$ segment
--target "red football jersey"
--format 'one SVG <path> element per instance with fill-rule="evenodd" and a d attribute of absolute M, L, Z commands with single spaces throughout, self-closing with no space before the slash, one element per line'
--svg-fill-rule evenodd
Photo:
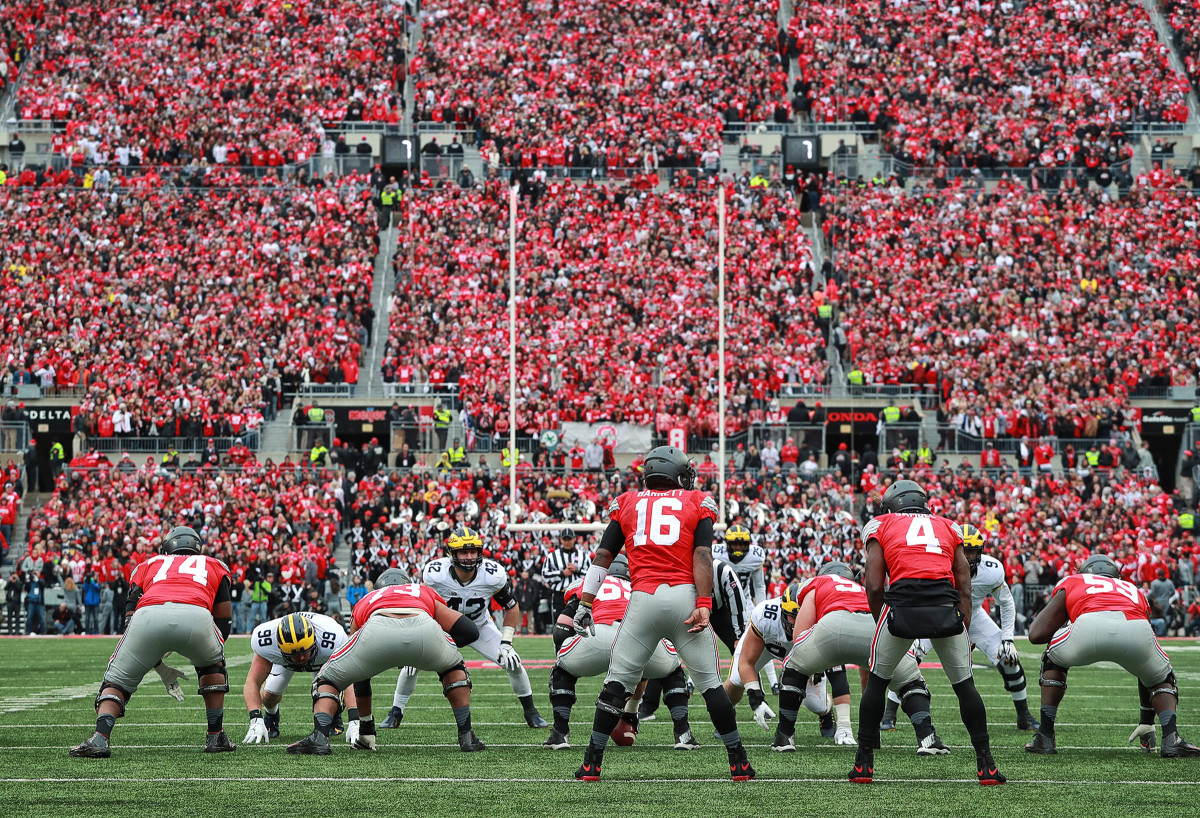
<path fill-rule="evenodd" d="M 445 600 L 431 587 L 415 584 L 389 586 L 375 590 L 368 594 L 354 606 L 352 614 L 353 620 L 357 628 L 363 627 L 370 616 L 381 610 L 406 608 L 422 611 L 434 616 L 436 603 L 445 604 Z"/>
<path fill-rule="evenodd" d="M 631 586 L 629 582 L 621 578 L 608 576 L 604 581 L 594 600 L 592 611 L 593 621 L 597 624 L 612 624 L 623 619 L 630 600 Z M 581 597 L 584 580 L 581 578 L 570 585 L 564 593 L 564 600 Z"/>
<path fill-rule="evenodd" d="M 870 611 L 865 588 L 856 582 L 839 576 L 824 575 L 816 577 L 802 586 L 797 600 L 802 606 L 809 595 L 814 597 L 818 621 L 829 613 L 835 611 Z"/>
<path fill-rule="evenodd" d="M 694 584 L 693 561 L 694 530 L 702 518 L 717 521 L 717 507 L 715 501 L 704 491 L 677 490 L 646 490 L 624 492 L 609 504 L 609 518 L 618 521 L 625 537 L 625 552 L 628 557 L 633 590 L 651 592 L 661 584 L 677 585 Z"/>
<path fill-rule="evenodd" d="M 870 539 L 876 539 L 883 549 L 890 581 L 894 583 L 903 579 L 945 579 L 953 582 L 952 567 L 955 551 L 962 543 L 961 530 L 951 521 L 938 515 L 914 513 L 889 513 L 873 518 L 862 528 L 862 541 L 865 546 Z"/>
<path fill-rule="evenodd" d="M 196 605 L 211 611 L 221 580 L 229 576 L 229 570 L 223 562 L 210 556 L 178 554 L 174 555 L 157 555 L 137 566 L 130 579 L 131 583 L 143 589 L 144 593 L 138 601 L 136 609 L 169 602 Z"/>
<path fill-rule="evenodd" d="M 1061 592 L 1065 593 L 1065 602 L 1069 618 L 1074 622 L 1083 614 L 1106 611 L 1122 612 L 1128 620 L 1149 620 L 1150 608 L 1143 592 L 1131 583 L 1123 580 L 1088 574 L 1076 574 L 1064 578 L 1056 585 L 1052 595 Z"/>

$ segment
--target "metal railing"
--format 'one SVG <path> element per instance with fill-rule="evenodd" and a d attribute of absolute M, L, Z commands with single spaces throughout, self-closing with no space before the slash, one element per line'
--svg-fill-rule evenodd
<path fill-rule="evenodd" d="M 334 421 L 319 423 L 309 423 L 289 426 L 289 432 L 288 449 L 289 453 L 309 453 L 319 440 L 327 447 L 330 447 L 336 435 L 336 427 Z"/>
<path fill-rule="evenodd" d="M 391 443 L 390 449 L 392 453 L 399 452 L 406 444 L 412 452 L 425 453 L 444 450 L 438 445 L 438 439 L 432 418 L 425 422 L 420 421 L 410 422 L 392 421 L 390 425 Z M 490 440 L 477 437 L 471 452 L 491 452 L 490 445 L 480 446 L 481 443 L 490 444 Z"/>
<path fill-rule="evenodd" d="M 107 454 L 120 452 L 164 454 L 173 449 L 181 454 L 198 453 L 204 451 L 210 442 L 219 453 L 225 453 L 239 441 L 253 452 L 258 450 L 260 439 L 259 430 L 249 430 L 239 435 L 218 437 L 180 437 L 176 436 L 164 437 L 147 436 L 137 437 L 110 437 L 88 436 L 84 447 Z"/>
<path fill-rule="evenodd" d="M 9 452 L 23 452 L 29 444 L 30 437 L 29 424 L 23 420 L 18 422 L 0 422 L 0 451 Z"/>
<path fill-rule="evenodd" d="M 923 424 L 919 422 L 894 422 L 882 424 L 878 438 L 877 450 L 882 454 L 890 452 L 894 449 L 906 447 L 914 451 L 923 443 Z"/>
<path fill-rule="evenodd" d="M 989 444 L 1003 455 L 1014 455 L 1019 453 L 1022 442 L 1021 438 L 1005 435 L 989 438 L 969 432 L 954 424 L 938 423 L 937 428 L 939 438 L 937 447 L 938 453 L 955 454 L 979 454 Z M 1043 440 L 1052 447 L 1056 456 L 1060 455 L 1069 444 L 1079 457 L 1094 444 L 1100 447 L 1108 446 L 1114 438 L 1120 445 L 1131 439 L 1127 433 L 1115 429 L 1109 437 L 1101 438 L 1061 438 L 1051 435 L 1029 438 L 1025 442 L 1031 451 Z"/>

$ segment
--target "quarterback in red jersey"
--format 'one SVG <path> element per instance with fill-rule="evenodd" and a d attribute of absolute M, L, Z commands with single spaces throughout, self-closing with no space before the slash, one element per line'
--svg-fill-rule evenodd
<path fill-rule="evenodd" d="M 1051 600 L 1030 626 L 1029 637 L 1032 644 L 1047 644 L 1039 680 L 1041 688 L 1041 727 L 1025 750 L 1039 754 L 1056 754 L 1055 723 L 1058 707 L 1066 691 L 1068 668 L 1103 661 L 1113 661 L 1137 677 L 1141 711 L 1140 723 L 1129 741 L 1140 740 L 1144 751 L 1152 751 L 1156 739 L 1153 724 L 1156 713 L 1162 728 L 1161 757 L 1200 757 L 1200 748 L 1185 740 L 1178 732 L 1176 721 L 1178 690 L 1171 663 L 1161 648 L 1150 625 L 1151 606 L 1144 594 L 1134 585 L 1121 579 L 1119 566 L 1105 554 L 1094 554 L 1079 566 L 1078 573 L 1061 579 L 1052 593 Z"/>
<path fill-rule="evenodd" d="M 873 778 L 874 748 L 878 748 L 887 687 L 915 639 L 931 639 L 959 702 L 961 714 L 976 753 L 978 782 L 984 785 L 1005 784 L 1006 778 L 999 772 L 992 756 L 984 704 L 973 682 L 970 657 L 971 647 L 967 632 L 972 611 L 970 566 L 962 546 L 961 530 L 949 520 L 929 512 L 927 494 L 916 482 L 899 479 L 884 492 L 881 505 L 883 514 L 867 522 L 861 533 L 866 552 L 864 583 L 870 608 L 877 623 L 870 653 L 870 673 L 860 706 L 859 747 L 849 780 L 868 784 Z"/>
<path fill-rule="evenodd" d="M 471 619 L 447 607 L 443 600 L 431 587 L 413 584 L 405 571 L 393 567 L 380 574 L 374 590 L 353 606 L 350 641 L 321 667 L 313 684 L 314 731 L 307 738 L 288 746 L 288 754 L 327 755 L 331 753 L 329 738 L 340 703 L 339 693 L 352 685 L 358 705 L 359 736 L 352 746 L 360 750 L 376 750 L 376 730 L 372 710 L 370 678 L 385 670 L 402 666 L 438 672 L 444 693 L 453 710 L 458 730 L 458 743 L 463 753 L 486 749 L 472 730 L 470 708 L 470 678 L 459 648 L 479 639 L 479 629 Z"/>
<path fill-rule="evenodd" d="M 124 715 L 126 705 L 148 671 L 160 665 L 164 655 L 176 651 L 191 661 L 198 675 L 199 691 L 205 702 L 208 729 L 205 753 L 226 752 L 236 750 L 223 731 L 223 699 L 229 688 L 223 645 L 230 632 L 232 612 L 228 569 L 220 560 L 202 555 L 202 541 L 192 528 L 184 526 L 171 530 L 162 540 L 160 554 L 139 565 L 132 574 L 126 610 L 127 626 L 109 662 L 95 704 L 98 715 L 94 735 L 70 751 L 72 757 L 106 758 L 111 754 L 109 738 L 116 719 Z"/>
<path fill-rule="evenodd" d="M 627 613 L 613 644 L 611 664 L 599 697 L 591 736 L 582 765 L 575 773 L 577 780 L 599 781 L 604 748 L 659 641 L 667 638 L 674 644 L 702 694 L 718 734 L 726 746 L 733 780 L 748 780 L 754 777 L 738 731 L 733 706 L 721 683 L 715 635 L 709 625 L 713 585 L 712 532 L 718 509 L 707 493 L 693 490 L 696 474 L 693 463 L 684 452 L 668 445 L 651 450 L 643 465 L 644 490 L 624 492 L 609 505 L 610 521 L 587 575 L 574 621 L 575 632 L 591 636 L 594 631 L 593 605 L 614 558 L 624 550 L 629 560 L 632 591 Z"/>

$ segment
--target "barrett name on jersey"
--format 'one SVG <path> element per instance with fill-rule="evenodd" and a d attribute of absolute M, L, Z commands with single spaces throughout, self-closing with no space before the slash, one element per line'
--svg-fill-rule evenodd
<path fill-rule="evenodd" d="M 486 558 L 481 559 L 473 577 L 463 585 L 454 574 L 451 559 L 445 556 L 428 562 L 422 573 L 422 583 L 432 588 L 444 599 L 447 606 L 466 615 L 478 625 L 490 620 L 490 599 L 508 587 L 508 575 L 496 561 Z M 506 607 L 511 607 L 503 600 L 496 600 Z"/>
<path fill-rule="evenodd" d="M 252 645 L 254 653 L 274 665 L 278 665 L 294 671 L 316 672 L 331 656 L 345 645 L 349 639 L 341 625 L 328 616 L 311 612 L 303 612 L 299 615 L 309 620 L 315 633 L 317 651 L 305 667 L 293 667 L 287 660 L 277 643 L 276 634 L 283 617 L 262 623 L 254 630 Z"/>

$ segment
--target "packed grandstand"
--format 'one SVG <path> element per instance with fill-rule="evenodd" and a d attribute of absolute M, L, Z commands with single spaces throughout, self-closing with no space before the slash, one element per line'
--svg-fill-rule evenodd
<path fill-rule="evenodd" d="M 829 560 L 861 561 L 857 534 L 889 482 L 903 476 L 938 487 L 936 510 L 989 531 L 1025 614 L 1044 604 L 1042 593 L 1098 547 L 1117 558 L 1126 577 L 1147 584 L 1161 567 L 1179 589 L 1176 630 L 1196 632 L 1195 443 L 1200 442 L 1200 240 L 1197 11 L 1189 2 L 924 3 L 904 3 L 550 2 L 169 2 L 148 7 L 114 0 L 15 0 L 0 14 L 0 348 L 4 351 L 1 521 L 11 629 L 54 629 L 25 599 L 36 584 L 76 599 L 82 629 L 89 583 L 119 586 L 172 525 L 192 524 L 234 569 L 242 599 L 278 610 L 344 606 L 346 588 L 435 555 L 453 522 L 471 522 L 535 603 L 548 594 L 536 569 L 556 535 L 508 532 L 509 465 L 516 466 L 521 520 L 600 523 L 609 498 L 637 482 L 635 441 L 684 441 L 708 489 L 725 498 L 724 521 L 748 525 L 777 581 L 809 576 Z M 518 386 L 514 416 L 509 395 L 509 243 L 515 248 Z M 789 151 L 798 137 L 816 138 L 822 154 L 807 165 Z M 726 279 L 723 340 L 719 330 L 719 247 Z M 516 235 L 510 235 L 510 190 L 517 189 Z"/>

